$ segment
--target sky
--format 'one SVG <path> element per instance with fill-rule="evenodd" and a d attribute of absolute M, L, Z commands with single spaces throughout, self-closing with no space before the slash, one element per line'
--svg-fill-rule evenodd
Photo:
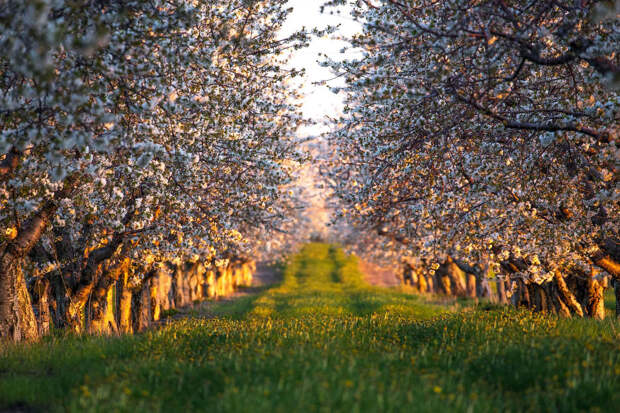
<path fill-rule="evenodd" d="M 332 116 L 341 113 L 343 106 L 343 95 L 332 93 L 327 86 L 313 85 L 313 82 L 323 81 L 334 77 L 328 68 L 321 67 L 317 62 L 320 58 L 318 53 L 323 53 L 338 59 L 344 55 L 339 52 L 347 43 L 334 39 L 335 36 L 349 36 L 361 30 L 360 25 L 352 20 L 346 13 L 339 15 L 330 15 L 327 10 L 323 15 L 319 9 L 325 0 L 290 0 L 288 5 L 294 9 L 282 30 L 283 35 L 289 34 L 305 26 L 308 30 L 315 27 L 323 28 L 329 25 L 340 26 L 339 30 L 335 33 L 322 38 L 315 38 L 308 48 L 295 52 L 290 62 L 291 67 L 306 69 L 306 76 L 303 88 L 304 97 L 302 101 L 305 116 L 320 123 L 324 121 L 327 115 Z M 320 124 L 300 132 L 312 135 L 325 131 L 325 127 Z M 333 86 L 339 85 L 339 79 L 329 83 Z"/>
<path fill-rule="evenodd" d="M 329 150 L 326 142 L 319 136 L 330 129 L 325 123 L 327 117 L 336 117 L 342 112 L 344 105 L 343 94 L 333 94 L 326 85 L 317 85 L 313 83 L 335 78 L 329 68 L 321 67 L 317 61 L 321 59 L 319 54 L 323 53 L 335 59 L 352 56 L 340 52 L 346 43 L 334 38 L 340 36 L 348 37 L 361 30 L 360 25 L 351 19 L 345 11 L 341 15 L 319 12 L 324 0 L 290 0 L 288 5 L 294 9 L 281 32 L 282 38 L 304 27 L 309 30 L 315 27 L 321 29 L 329 25 L 340 26 L 337 31 L 322 38 L 314 38 L 308 48 L 294 52 L 289 64 L 292 67 L 305 69 L 306 75 L 301 84 L 303 96 L 301 103 L 304 116 L 316 122 L 315 124 L 301 129 L 298 133 L 299 138 L 314 137 L 310 143 L 315 160 L 305 166 L 299 173 L 298 185 L 304 188 L 304 198 L 309 205 L 303 213 L 308 222 L 304 226 L 311 235 L 321 235 L 328 238 L 331 232 L 327 225 L 330 220 L 331 211 L 327 206 L 328 193 L 322 184 L 318 166 L 321 156 L 321 152 Z M 342 86 L 342 79 L 329 81 L 329 86 Z"/>

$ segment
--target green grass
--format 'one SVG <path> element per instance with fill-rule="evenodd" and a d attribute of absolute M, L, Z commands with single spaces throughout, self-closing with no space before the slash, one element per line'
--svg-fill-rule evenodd
<path fill-rule="evenodd" d="M 322 244 L 308 244 L 283 267 L 283 283 L 256 296 L 246 296 L 234 302 L 219 305 L 205 318 L 186 319 L 144 334 L 119 338 L 55 337 L 34 345 L 12 347 L 0 355 L 0 405 L 75 411 L 203 411 L 278 412 L 317 411 L 367 412 L 384 411 L 615 411 L 620 403 L 620 330 L 616 321 L 561 320 L 506 308 L 439 305 L 402 291 L 374 288 L 363 283 L 355 257 L 346 257 L 339 249 Z"/>
<path fill-rule="evenodd" d="M 604 295 L 604 299 L 606 311 L 606 315 L 607 317 L 611 317 L 615 316 L 616 303 L 615 302 L 615 296 L 613 288 L 608 288 L 607 290 L 606 288 Z"/>

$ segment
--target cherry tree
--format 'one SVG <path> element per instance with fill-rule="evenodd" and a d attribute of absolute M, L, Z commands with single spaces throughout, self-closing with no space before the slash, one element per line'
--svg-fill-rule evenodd
<path fill-rule="evenodd" d="M 353 17 L 364 23 L 364 31 L 349 42 L 364 53 L 361 59 L 324 62 L 349 83 L 342 91 L 348 96 L 348 110 L 331 137 L 341 149 L 332 161 L 331 181 L 343 204 L 342 214 L 357 224 L 428 260 L 431 273 L 452 261 L 463 271 L 475 274 L 480 279 L 508 271 L 515 285 L 513 300 L 541 310 L 602 317 L 602 270 L 618 280 L 618 198 L 617 181 L 618 57 L 616 50 L 620 35 L 615 10 L 600 2 L 519 1 L 515 2 L 412 1 L 387 0 L 374 2 L 352 1 Z"/>
<path fill-rule="evenodd" d="M 0 8 L 0 44 L 5 52 L 0 58 L 0 114 L 2 118 L 0 170 L 3 236 L 0 269 L 0 336 L 15 340 L 32 339 L 39 335 L 22 268 L 28 269 L 28 278 L 57 285 L 53 293 L 59 321 L 78 329 L 88 300 L 100 287 L 109 290 L 130 258 L 138 281 L 149 271 L 148 267 L 174 259 L 181 261 L 200 256 L 210 260 L 251 253 L 255 240 L 282 224 L 295 200 L 280 190 L 289 183 L 302 154 L 297 150 L 293 137 L 295 129 L 304 122 L 296 106 L 289 103 L 293 91 L 286 82 L 300 72 L 283 68 L 287 49 L 304 47 L 309 34 L 302 31 L 281 39 L 277 33 L 288 13 L 283 0 L 210 2 L 154 1 L 69 2 L 37 0 L 28 2 L 6 1 Z"/>

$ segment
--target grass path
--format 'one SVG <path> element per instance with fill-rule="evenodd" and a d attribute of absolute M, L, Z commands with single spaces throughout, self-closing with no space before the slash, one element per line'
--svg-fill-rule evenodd
<path fill-rule="evenodd" d="M 141 335 L 107 339 L 90 337 L 51 338 L 39 344 L 8 349 L 0 357 L 0 410 L 18 407 L 31 410 L 88 411 L 206 411 L 261 412 L 334 411 L 349 412 L 400 411 L 615 411 L 620 402 L 620 332 L 616 321 L 561 320 L 495 307 L 462 308 L 441 306 L 398 290 L 373 287 L 364 282 L 355 258 L 345 256 L 339 249 L 323 244 L 309 244 L 283 267 L 283 282 L 259 294 L 239 297 L 236 301 L 211 306 L 209 317 L 189 318 Z"/>

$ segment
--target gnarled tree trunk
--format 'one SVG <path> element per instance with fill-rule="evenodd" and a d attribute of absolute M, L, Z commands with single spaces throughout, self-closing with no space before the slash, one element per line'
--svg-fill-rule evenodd
<path fill-rule="evenodd" d="M 503 276 L 499 275 L 499 279 L 496 280 L 497 294 L 498 302 L 502 304 L 506 304 L 508 301 L 506 290 L 506 283 Z"/>
<path fill-rule="evenodd" d="M 589 316 L 595 319 L 602 320 L 605 318 L 604 298 L 604 289 L 602 283 L 597 280 L 591 278 L 588 280 L 587 301 L 586 306 L 587 312 Z"/>
<path fill-rule="evenodd" d="M 134 332 L 141 332 L 146 330 L 150 325 L 152 320 L 151 313 L 151 306 L 149 280 L 145 281 L 139 290 L 134 291 L 132 298 L 132 313 Z"/>
<path fill-rule="evenodd" d="M 112 284 L 105 292 L 102 298 L 97 298 L 96 304 L 93 302 L 90 313 L 92 317 L 89 322 L 89 331 L 91 334 L 102 335 L 118 334 L 118 329 L 114 313 L 114 289 Z"/>
<path fill-rule="evenodd" d="M 0 338 L 18 342 L 16 341 L 36 340 L 39 336 L 37 323 L 26 284 L 22 268 L 23 264 L 23 258 L 8 251 L 6 246 L 0 254 Z"/>
<path fill-rule="evenodd" d="M 130 258 L 123 258 L 118 262 L 110 265 L 100 276 L 91 295 L 90 302 L 90 312 L 89 329 L 90 333 L 101 335 L 117 334 L 119 330 L 114 312 L 115 304 L 114 296 L 116 283 L 127 273 L 130 262 Z"/>
<path fill-rule="evenodd" d="M 33 304 L 36 311 L 36 316 L 38 323 L 38 332 L 40 336 L 49 335 L 51 322 L 50 307 L 50 283 L 48 279 L 44 277 L 42 277 L 35 280 L 32 286 L 32 294 Z"/>
<path fill-rule="evenodd" d="M 477 296 L 477 290 L 476 286 L 477 282 L 476 277 L 474 274 L 468 273 L 466 274 L 467 284 L 467 296 L 470 298 L 476 298 Z"/>
<path fill-rule="evenodd" d="M 216 278 L 216 273 L 213 269 L 209 269 L 206 273 L 207 293 L 207 297 L 211 298 L 215 298 L 217 297 Z"/>
<path fill-rule="evenodd" d="M 117 285 L 117 323 L 119 332 L 129 334 L 133 332 L 132 317 L 132 292 L 128 284 L 129 270 L 123 272 Z"/>
<path fill-rule="evenodd" d="M 155 276 L 150 279 L 148 284 L 149 296 L 150 307 L 151 321 L 159 321 L 161 314 L 161 308 L 159 299 L 159 272 L 157 272 Z"/>
<path fill-rule="evenodd" d="M 583 317 L 584 315 L 583 309 L 581 305 L 577 300 L 574 295 L 567 286 L 563 276 L 559 271 L 555 271 L 554 275 L 554 279 L 556 283 L 558 290 L 560 296 L 563 302 L 567 305 L 571 312 L 580 317 Z"/>
<path fill-rule="evenodd" d="M 452 294 L 458 296 L 463 297 L 467 295 L 467 290 L 465 282 L 465 274 L 458 266 L 449 255 L 445 264 L 446 268 L 446 272 L 450 280 L 452 288 Z"/>
<path fill-rule="evenodd" d="M 58 208 L 57 200 L 67 198 L 74 188 L 76 181 L 74 175 L 66 181 L 61 190 L 54 194 L 54 198 L 45 202 L 40 209 L 20 227 L 16 237 L 0 248 L 0 339 L 5 339 L 13 341 L 35 340 L 39 337 L 37 324 L 23 273 L 23 263 L 26 256 L 33 248 L 39 240 L 43 232 L 48 225 Z"/>

